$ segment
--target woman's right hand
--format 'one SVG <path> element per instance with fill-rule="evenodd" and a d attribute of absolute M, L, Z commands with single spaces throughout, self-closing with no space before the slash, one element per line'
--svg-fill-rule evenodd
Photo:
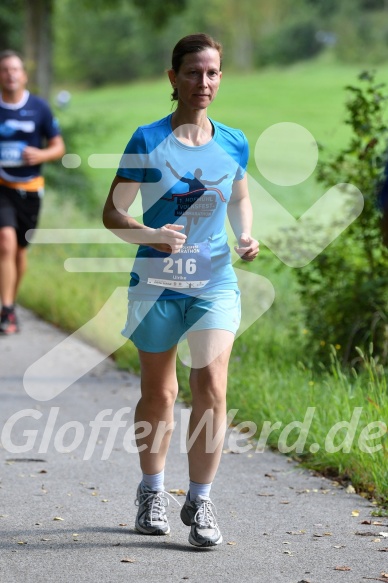
<path fill-rule="evenodd" d="M 186 235 L 180 232 L 184 227 L 183 225 L 173 224 L 167 224 L 162 227 L 154 230 L 152 242 L 148 243 L 148 246 L 165 253 L 178 253 L 186 241 L 187 237 Z"/>

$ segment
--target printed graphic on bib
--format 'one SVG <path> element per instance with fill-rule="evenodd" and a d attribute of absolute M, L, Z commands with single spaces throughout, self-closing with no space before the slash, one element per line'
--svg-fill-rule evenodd
<path fill-rule="evenodd" d="M 23 151 L 27 145 L 27 143 L 22 141 L 0 141 L 0 166 L 7 167 L 16 167 L 23 166 L 24 162 L 22 156 Z"/>
<path fill-rule="evenodd" d="M 191 244 L 183 246 L 179 253 L 168 255 L 162 254 L 158 257 L 152 257 L 147 260 L 148 268 L 148 272 L 147 283 L 153 285 L 176 289 L 201 288 L 207 284 L 211 276 L 211 263 L 210 246 L 209 242 L 200 242 L 202 243 Z"/>

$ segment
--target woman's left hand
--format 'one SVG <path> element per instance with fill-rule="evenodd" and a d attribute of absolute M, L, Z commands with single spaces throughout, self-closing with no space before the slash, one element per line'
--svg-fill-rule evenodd
<path fill-rule="evenodd" d="M 242 260 L 249 261 L 253 261 L 259 253 L 259 242 L 246 233 L 242 233 L 239 240 L 239 246 L 234 247 L 235 251 L 239 254 Z"/>

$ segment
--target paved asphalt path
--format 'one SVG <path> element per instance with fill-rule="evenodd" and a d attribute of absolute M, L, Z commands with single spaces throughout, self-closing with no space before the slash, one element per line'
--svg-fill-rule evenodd
<path fill-rule="evenodd" d="M 302 469 L 284 456 L 267 450 L 263 453 L 229 453 L 227 442 L 212 493 L 224 539 L 223 545 L 210 549 L 197 549 L 188 544 L 188 528 L 180 521 L 178 504 L 171 500 L 168 511 L 172 533 L 164 538 L 139 535 L 134 529 L 135 512 L 134 497 L 140 474 L 136 453 L 131 453 L 130 429 L 133 410 L 139 396 L 139 383 L 136 377 L 116 369 L 112 361 L 106 359 L 57 397 L 48 401 L 37 401 L 24 391 L 23 376 L 28 367 L 66 337 L 65 333 L 40 320 L 28 311 L 20 309 L 23 330 L 17 336 L 0 338 L 0 431 L 11 416 L 16 415 L 7 425 L 13 446 L 24 447 L 25 451 L 13 451 L 4 431 L 0 453 L 0 583 L 83 582 L 153 582 L 225 583 L 237 581 L 268 583 L 363 583 L 367 580 L 383 580 L 381 573 L 388 573 L 388 540 L 377 533 L 388 531 L 388 519 L 382 519 L 381 524 L 361 525 L 362 520 L 379 521 L 371 516 L 372 504 L 335 483 Z M 188 487 L 186 455 L 182 452 L 180 422 L 185 419 L 185 407 L 176 405 L 177 424 L 166 468 L 166 490 L 184 490 Z M 62 358 L 58 352 L 54 373 L 65 376 L 84 359 L 96 357 L 96 349 L 81 343 L 66 347 Z M 108 409 L 105 419 L 109 421 L 123 407 L 123 426 L 111 441 L 112 451 L 108 456 L 108 428 L 101 429 L 93 446 L 91 423 L 101 411 Z M 183 495 L 175 498 L 182 504 Z"/>

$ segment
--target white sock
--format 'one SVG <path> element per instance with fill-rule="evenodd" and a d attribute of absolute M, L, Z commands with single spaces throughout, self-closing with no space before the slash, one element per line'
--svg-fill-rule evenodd
<path fill-rule="evenodd" d="M 149 489 L 153 491 L 164 491 L 164 468 L 162 471 L 156 474 L 143 474 L 142 481 L 142 485 Z"/>
<path fill-rule="evenodd" d="M 212 483 L 205 484 L 197 483 L 193 481 L 190 480 L 189 491 L 189 497 L 190 501 L 195 500 L 198 495 L 208 497 L 209 499 L 210 495 L 210 492 L 212 484 Z"/>

